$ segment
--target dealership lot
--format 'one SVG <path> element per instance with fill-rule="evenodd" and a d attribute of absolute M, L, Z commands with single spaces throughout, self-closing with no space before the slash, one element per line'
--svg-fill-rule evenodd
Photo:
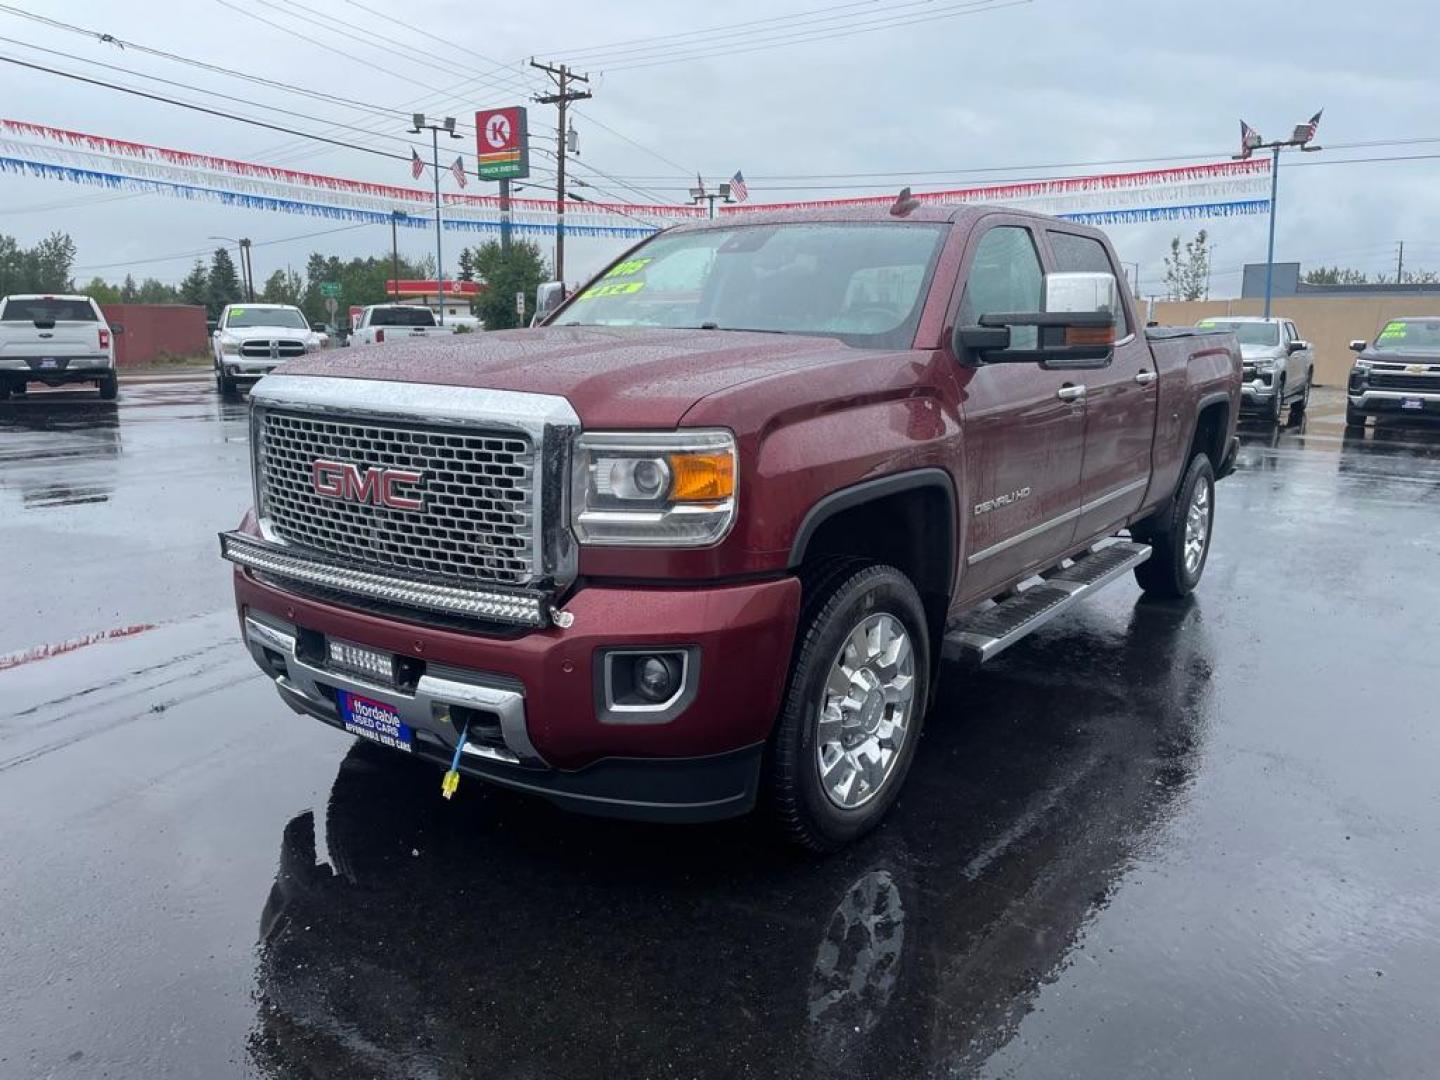
<path fill-rule="evenodd" d="M 1429 1071 L 1440 1036 L 1432 974 L 1440 963 L 1440 666 L 1434 662 L 1440 499 L 1440 428 L 1385 426 L 1346 436 L 1338 392 L 1318 392 L 1302 429 L 1243 428 L 1238 472 L 1218 488 L 1217 536 L 1204 583 L 1188 605 L 1152 605 L 1127 584 L 1053 623 L 978 674 L 949 670 L 898 810 L 875 834 L 827 861 L 780 852 L 751 825 L 664 829 L 586 820 L 467 781 L 452 804 L 439 799 L 439 774 L 290 714 L 241 647 L 215 532 L 233 526 L 250 499 L 245 404 L 222 402 L 202 379 L 126 383 L 116 404 L 65 390 L 0 405 L 0 551 L 5 617 L 0 623 L 0 947 L 0 1076 L 531 1076 L 658 1075 L 1411 1076 Z"/>

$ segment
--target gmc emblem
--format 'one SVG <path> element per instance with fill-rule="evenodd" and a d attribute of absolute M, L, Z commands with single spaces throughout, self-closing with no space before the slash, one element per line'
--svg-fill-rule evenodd
<path fill-rule="evenodd" d="M 322 496 L 370 504 L 397 510 L 418 511 L 423 509 L 423 499 L 402 494 L 397 489 L 398 485 L 418 486 L 423 480 L 423 473 L 401 469 L 369 468 L 362 469 L 354 464 L 318 459 L 312 465 L 312 484 L 315 491 Z"/>

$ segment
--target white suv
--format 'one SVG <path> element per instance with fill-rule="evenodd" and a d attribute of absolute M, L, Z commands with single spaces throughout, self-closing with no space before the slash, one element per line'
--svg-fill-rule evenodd
<path fill-rule="evenodd" d="M 313 330 L 300 309 L 291 305 L 236 303 L 224 307 L 213 337 L 213 352 L 217 386 L 222 396 L 235 396 L 239 381 L 254 382 L 285 361 L 327 347 L 330 339 L 323 333 Z"/>
<path fill-rule="evenodd" d="M 118 393 L 114 348 L 114 336 L 99 306 L 89 296 L 75 295 L 16 294 L 0 298 L 0 398 L 26 393 L 29 381 L 54 386 L 76 382 L 94 382 L 103 400 L 114 400 Z"/>

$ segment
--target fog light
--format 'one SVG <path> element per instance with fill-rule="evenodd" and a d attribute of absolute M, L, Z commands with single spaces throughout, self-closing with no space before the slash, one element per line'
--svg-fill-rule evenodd
<path fill-rule="evenodd" d="M 648 656 L 640 659 L 635 668 L 635 689 L 643 697 L 652 702 L 663 702 L 674 694 L 679 676 L 679 667 L 672 657 Z"/>

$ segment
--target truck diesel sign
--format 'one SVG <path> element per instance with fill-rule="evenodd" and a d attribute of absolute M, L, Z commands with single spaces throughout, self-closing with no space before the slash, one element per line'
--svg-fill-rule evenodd
<path fill-rule="evenodd" d="M 529 176 L 529 162 L 527 112 L 525 107 L 515 107 L 477 111 L 476 116 L 478 175 L 482 180 L 498 180 L 521 179 Z"/>

